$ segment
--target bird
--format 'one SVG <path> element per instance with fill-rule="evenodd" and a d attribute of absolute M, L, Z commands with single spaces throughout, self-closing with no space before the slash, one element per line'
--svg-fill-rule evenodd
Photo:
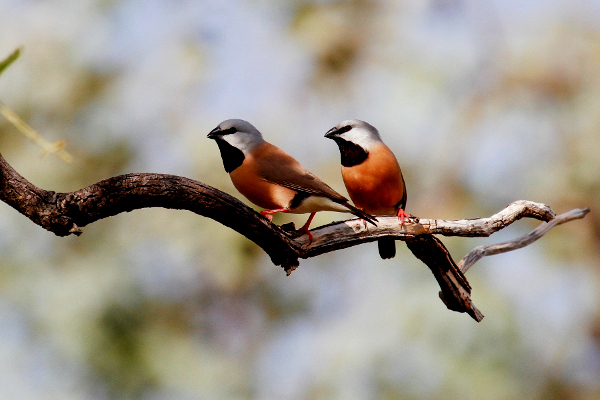
<path fill-rule="evenodd" d="M 343 180 L 349 195 L 356 207 L 371 215 L 396 215 L 400 220 L 402 225 L 409 215 L 405 213 L 407 194 L 405 182 L 398 162 L 394 154 L 382 140 L 377 129 L 368 123 L 360 120 L 344 120 L 326 133 L 325 137 L 334 140 L 339 148 L 341 156 L 341 172 Z M 392 258 L 396 255 L 395 238 L 385 237 L 378 240 L 378 248 L 380 256 L 384 259 Z"/>
<path fill-rule="evenodd" d="M 302 214 L 310 213 L 308 220 L 300 229 L 306 233 L 311 244 L 313 238 L 308 228 L 316 212 L 323 211 L 349 212 L 376 226 L 375 218 L 350 204 L 347 198 L 337 192 L 305 168 L 289 154 L 264 140 L 261 133 L 249 122 L 239 119 L 230 119 L 222 122 L 208 134 L 208 138 L 215 140 L 219 148 L 224 167 L 237 190 L 254 204 L 265 209 L 259 213 L 272 222 L 272 214 L 281 212 Z"/>

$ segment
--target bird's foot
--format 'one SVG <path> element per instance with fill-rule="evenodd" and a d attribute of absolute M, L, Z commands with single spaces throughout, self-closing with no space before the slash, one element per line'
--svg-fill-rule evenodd
<path fill-rule="evenodd" d="M 308 236 L 308 245 L 310 245 L 311 244 L 313 240 L 313 236 L 310 232 L 308 228 L 304 228 L 304 227 L 299 230 L 302 231 Z"/>
<path fill-rule="evenodd" d="M 265 211 L 261 211 L 260 214 L 266 218 L 270 222 L 272 222 L 273 218 L 274 217 L 270 214 L 269 214 Z"/>
<path fill-rule="evenodd" d="M 287 208 L 280 208 L 278 209 L 265 210 L 258 212 L 267 219 L 268 219 L 269 222 L 272 222 L 273 218 L 272 214 L 280 212 L 286 212 L 290 210 Z"/>
<path fill-rule="evenodd" d="M 312 212 L 314 213 L 311 213 L 307 221 L 299 230 L 304 232 L 307 234 L 309 241 L 309 245 L 312 243 L 313 239 L 313 235 L 310 233 L 309 228 L 310 224 L 312 221 L 316 213 L 317 212 Z"/>
<path fill-rule="evenodd" d="M 404 209 L 400 208 L 398 211 L 397 216 L 399 220 L 400 218 L 401 225 L 404 225 L 405 219 L 406 218 L 410 218 L 410 215 L 405 212 Z"/>

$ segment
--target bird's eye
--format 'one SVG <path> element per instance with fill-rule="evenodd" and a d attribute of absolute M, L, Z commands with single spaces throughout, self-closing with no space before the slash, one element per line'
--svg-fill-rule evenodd
<path fill-rule="evenodd" d="M 224 135 L 233 134 L 237 132 L 237 128 L 233 127 L 231 127 L 227 129 L 221 131 L 221 135 Z"/>

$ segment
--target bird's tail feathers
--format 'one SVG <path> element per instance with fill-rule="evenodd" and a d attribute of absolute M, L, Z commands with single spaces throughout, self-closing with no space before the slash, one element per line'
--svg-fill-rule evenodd
<path fill-rule="evenodd" d="M 383 237 L 378 240 L 378 250 L 381 258 L 386 259 L 395 258 L 396 252 L 395 239 L 391 237 Z"/>
<path fill-rule="evenodd" d="M 367 221 L 372 224 L 372 225 L 377 226 L 377 222 L 376 224 L 377 219 L 373 216 L 365 212 L 346 202 L 346 203 L 342 204 L 349 209 L 352 213 L 362 219 Z"/>

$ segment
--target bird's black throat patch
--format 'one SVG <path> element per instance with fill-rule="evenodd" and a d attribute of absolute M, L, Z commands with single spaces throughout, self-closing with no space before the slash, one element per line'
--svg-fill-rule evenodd
<path fill-rule="evenodd" d="M 360 164 L 366 160 L 368 156 L 368 152 L 360 146 L 352 142 L 343 139 L 338 137 L 332 137 L 338 145 L 340 150 L 341 158 L 341 164 L 345 167 L 351 167 Z"/>
<path fill-rule="evenodd" d="M 226 141 L 220 138 L 216 138 L 216 142 L 219 148 L 221 155 L 224 167 L 227 173 L 231 172 L 240 166 L 243 162 L 245 158 L 244 153 L 239 149 L 233 146 Z"/>

